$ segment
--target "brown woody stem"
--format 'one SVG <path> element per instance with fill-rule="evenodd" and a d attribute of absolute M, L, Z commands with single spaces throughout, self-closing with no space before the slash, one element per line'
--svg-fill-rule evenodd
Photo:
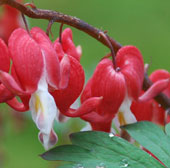
<path fill-rule="evenodd" d="M 50 10 L 46 10 L 34 8 L 29 8 L 13 0 L 0 0 L 0 4 L 7 4 L 17 9 L 27 16 L 31 18 L 50 20 L 52 20 L 55 22 L 57 22 L 65 24 L 76 28 L 88 34 L 105 45 L 109 47 L 107 43 L 103 37 L 99 38 L 100 37 L 99 35 L 101 31 L 101 30 L 96 28 L 81 20 L 75 17 L 67 15 L 54 11 Z M 110 37 L 109 38 L 114 48 L 114 50 L 116 53 L 121 46 L 121 45 L 114 40 Z"/>
<path fill-rule="evenodd" d="M 100 37 L 101 30 L 96 28 L 81 20 L 75 17 L 63 14 L 62 13 L 50 10 L 46 10 L 34 8 L 29 8 L 24 5 L 19 3 L 14 0 L 0 0 L 0 5 L 5 4 L 7 4 L 14 8 L 18 9 L 21 12 L 27 16 L 31 18 L 41 19 L 52 20 L 55 22 L 57 22 L 71 26 L 76 28 L 86 33 L 94 38 L 109 48 L 110 48 L 109 44 L 108 43 L 103 36 Z M 158 103 L 161 104 L 162 107 L 166 109 L 170 108 L 170 99 L 165 95 L 161 93 L 156 97 L 155 98 Z M 113 47 L 115 52 L 116 52 L 122 47 L 121 44 L 120 44 L 112 38 L 108 36 L 108 38 Z M 147 75 L 146 73 L 145 76 L 143 85 L 143 89 L 148 89 L 152 84 Z"/>

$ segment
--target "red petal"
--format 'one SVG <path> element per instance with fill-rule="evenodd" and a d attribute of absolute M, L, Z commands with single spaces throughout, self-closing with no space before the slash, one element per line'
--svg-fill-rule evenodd
<path fill-rule="evenodd" d="M 1 71 L 0 72 L 0 81 L 5 85 L 8 90 L 14 94 L 19 95 L 28 95 L 33 93 L 34 91 L 35 90 L 30 90 L 24 91 L 11 75 L 5 72 Z"/>
<path fill-rule="evenodd" d="M 168 87 L 170 83 L 170 79 L 162 79 L 164 80 L 159 80 L 153 83 L 149 89 L 141 96 L 138 98 L 138 101 L 147 101 L 153 98 L 158 95 L 158 94 L 164 90 Z"/>
<path fill-rule="evenodd" d="M 168 71 L 161 69 L 159 70 L 157 70 L 152 73 L 149 78 L 150 78 L 152 82 L 155 82 L 162 79 L 170 79 L 170 73 Z M 170 98 L 170 82 L 168 86 L 168 87 L 162 92 Z"/>
<path fill-rule="evenodd" d="M 90 112 L 84 115 L 80 118 L 86 121 L 90 122 L 91 125 L 93 130 L 101 131 L 110 132 L 112 120 L 112 118 L 109 113 L 107 113 L 100 115 L 97 110 L 99 105 L 102 103 L 102 98 L 101 101 L 96 107 L 91 110 L 91 112 L 89 111 Z M 85 89 L 84 89 L 82 94 L 81 97 L 81 102 L 84 102 L 82 103 L 83 105 L 85 101 L 86 103 L 86 101 L 92 99 L 90 98 L 91 92 L 91 80 L 92 82 L 91 78 L 86 85 Z"/>
<path fill-rule="evenodd" d="M 77 49 L 74 44 L 72 38 L 72 32 L 70 28 L 67 28 L 63 31 L 62 36 L 62 45 L 63 49 L 66 54 L 70 55 L 79 61 L 80 61 L 81 54 L 80 49 L 80 48 Z M 58 39 L 57 40 L 58 42 Z"/>
<path fill-rule="evenodd" d="M 92 78 L 91 91 L 92 98 L 93 97 L 98 97 L 102 96 L 103 98 L 103 100 L 99 108 L 98 109 L 98 113 L 102 115 L 109 113 L 110 113 L 110 117 L 114 117 L 118 110 L 125 97 L 126 89 L 124 77 L 120 72 L 115 72 L 112 62 L 110 59 L 103 59 L 98 65 L 96 68 L 96 69 Z"/>
<path fill-rule="evenodd" d="M 10 66 L 10 62 L 8 49 L 6 45 L 3 40 L 0 39 L 0 70 L 7 72 L 9 71 Z"/>
<path fill-rule="evenodd" d="M 20 98 L 23 103 L 26 107 L 29 107 L 29 103 L 31 96 L 32 95 L 28 95 L 26 96 L 20 96 Z"/>
<path fill-rule="evenodd" d="M 116 59 L 117 66 L 119 67 L 121 72 L 124 76 L 126 81 L 126 85 L 128 90 L 128 96 L 129 96 L 134 99 L 137 99 L 141 91 L 143 82 L 144 74 L 144 65 L 142 56 L 140 52 L 136 47 L 132 46 L 125 46 L 120 49 L 117 54 Z"/>
<path fill-rule="evenodd" d="M 92 78 L 90 78 L 87 83 L 84 89 L 83 90 L 83 91 L 80 98 L 81 102 L 82 103 L 89 98 L 92 97 L 91 90 Z"/>
<path fill-rule="evenodd" d="M 84 120 L 90 122 L 91 125 L 93 130 L 101 131 L 110 132 L 112 120 L 114 118 L 110 117 L 110 115 L 111 114 L 107 113 L 103 115 L 100 115 L 96 110 L 95 108 L 91 113 L 86 114 L 80 117 Z"/>
<path fill-rule="evenodd" d="M 68 56 L 66 54 L 61 61 L 60 63 L 61 77 L 60 83 L 59 86 L 60 89 L 64 89 L 68 86 L 70 74 L 70 61 Z"/>
<path fill-rule="evenodd" d="M 19 78 L 16 73 L 15 68 L 13 63 L 11 69 L 11 74 L 12 76 L 15 80 L 18 85 L 22 88 L 21 84 L 19 80 Z"/>
<path fill-rule="evenodd" d="M 21 19 L 20 13 L 17 9 L 10 7 L 12 6 L 7 5 L 3 5 L 4 11 L 3 9 L 3 14 L 2 16 L 1 14 L 0 23 L 0 37 L 3 38 L 3 39 L 6 43 L 7 45 L 8 41 L 8 40 L 12 32 L 16 29 L 20 27 L 24 27 L 24 26 Z M 0 13 L 2 14 L 2 12 Z"/>
<path fill-rule="evenodd" d="M 74 58 L 70 56 L 69 55 L 70 63 L 70 77 L 69 81 L 68 86 L 67 88 L 61 90 L 57 90 L 51 93 L 53 96 L 55 100 L 57 106 L 62 113 L 66 112 L 69 108 L 79 96 L 83 88 L 85 78 L 84 71 L 82 67 L 78 61 Z"/>
<path fill-rule="evenodd" d="M 15 95 L 10 92 L 3 84 L 0 84 L 0 103 L 6 102 L 8 100 L 12 99 Z"/>
<path fill-rule="evenodd" d="M 20 102 L 15 98 L 13 98 L 13 99 L 6 102 L 9 106 L 15 110 L 20 112 L 24 112 L 29 110 L 29 106 L 27 106 Z"/>
<path fill-rule="evenodd" d="M 52 43 L 48 37 L 45 33 L 45 32 L 40 29 L 41 28 L 36 27 L 31 30 L 31 34 L 36 42 L 38 43 L 41 49 L 41 51 L 44 57 L 45 61 L 45 66 L 47 73 L 47 80 L 49 84 L 50 85 L 55 88 L 57 89 L 59 84 L 60 78 L 60 69 L 58 57 L 56 52 L 55 51 Z"/>
<path fill-rule="evenodd" d="M 148 121 L 152 121 L 153 113 L 153 109 L 152 100 L 145 102 L 133 102 L 131 106 L 131 110 L 135 116 L 137 120 L 138 121 L 142 121 L 146 120 Z"/>
<path fill-rule="evenodd" d="M 29 35 L 24 29 L 19 28 L 13 32 L 9 40 L 9 48 L 12 58 L 13 63 L 15 68 L 16 73 L 23 88 L 24 89 L 32 92 L 36 90 L 38 82 L 42 74 L 44 63 L 43 65 L 43 60 L 41 51 L 39 46 Z"/>
<path fill-rule="evenodd" d="M 96 109 L 99 105 L 100 104 L 101 104 L 103 98 L 101 97 L 93 97 L 91 98 L 90 98 L 83 102 L 81 106 L 76 110 L 70 109 L 66 112 L 62 113 L 65 115 L 69 117 L 81 117 L 83 115 L 90 113 Z"/>
<path fill-rule="evenodd" d="M 58 41 L 55 41 L 54 46 L 54 48 L 57 54 L 60 61 L 61 61 L 61 60 L 64 56 L 65 54 L 62 48 L 61 42 L 60 44 Z"/>
<path fill-rule="evenodd" d="M 93 130 L 98 131 L 110 132 L 111 130 L 111 128 L 112 120 L 108 121 L 105 120 L 105 121 L 98 123 L 91 122 L 90 124 L 91 124 Z"/>

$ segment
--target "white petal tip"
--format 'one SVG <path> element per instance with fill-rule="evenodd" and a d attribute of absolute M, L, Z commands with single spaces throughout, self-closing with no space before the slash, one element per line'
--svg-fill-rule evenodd
<path fill-rule="evenodd" d="M 44 134 L 41 132 L 40 131 L 38 136 L 39 140 L 43 145 L 45 149 L 45 150 L 49 150 L 50 148 L 55 147 L 53 146 L 57 143 L 58 139 L 58 138 L 55 132 L 54 133 L 53 129 L 49 135 L 48 134 Z"/>

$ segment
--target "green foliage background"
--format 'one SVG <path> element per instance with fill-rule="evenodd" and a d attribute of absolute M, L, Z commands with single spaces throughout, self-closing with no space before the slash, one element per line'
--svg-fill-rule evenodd
<path fill-rule="evenodd" d="M 168 0 L 139 0 L 93 0 L 94 1 L 86 0 L 87 1 L 79 0 L 34 0 L 35 5 L 39 8 L 56 10 L 69 15 L 75 16 L 87 22 L 92 25 L 102 29 L 103 30 L 108 30 L 108 34 L 123 45 L 135 45 L 140 49 L 144 57 L 145 63 L 150 63 L 149 73 L 156 69 L 163 68 L 170 71 L 170 19 L 170 1 Z M 41 168 L 50 168 L 55 167 L 55 163 L 42 160 L 38 155 L 39 154 L 44 152 L 44 150 L 37 138 L 38 131 L 30 117 L 30 112 L 23 114 L 25 119 L 21 125 L 21 127 L 17 126 L 12 116 L 12 111 L 6 105 L 0 104 L 0 112 L 2 116 L 2 121 L 0 121 L 1 126 L 0 133 L 0 167 L 5 168 L 22 168 L 20 167 L 28 168 L 32 167 Z M 73 35 L 76 45 L 81 44 L 83 51 L 81 62 L 84 67 L 88 79 L 98 62 L 103 56 L 109 52 L 107 48 L 87 35 L 73 28 Z M 67 142 L 68 140 L 67 136 L 69 132 L 77 131 L 84 125 L 78 120 L 73 120 L 63 124 L 56 124 L 55 128 L 60 137 L 59 145 Z M 48 22 L 43 20 L 29 19 L 29 27 L 38 26 L 45 30 L 47 26 Z M 53 30 L 54 38 L 58 36 L 59 26 L 56 22 L 53 26 Z"/>

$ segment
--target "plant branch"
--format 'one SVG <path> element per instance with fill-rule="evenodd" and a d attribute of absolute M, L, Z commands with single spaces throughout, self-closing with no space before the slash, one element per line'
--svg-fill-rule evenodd
<path fill-rule="evenodd" d="M 0 0 L 0 4 L 7 4 L 17 9 L 22 13 L 31 18 L 41 19 L 52 20 L 55 22 L 60 22 L 58 23 L 66 24 L 70 26 L 74 27 L 88 34 L 105 45 L 109 47 L 107 43 L 103 37 L 101 35 L 100 37 L 100 32 L 103 32 L 99 29 L 95 28 L 87 23 L 75 17 L 74 17 L 57 12 L 56 11 L 39 9 L 35 8 L 29 8 L 13 0 Z M 109 39 L 111 42 L 114 48 L 115 52 L 122 46 L 113 39 L 109 37 Z"/>
<path fill-rule="evenodd" d="M 0 5 L 5 4 L 7 4 L 14 8 L 18 9 L 20 12 L 31 18 L 41 19 L 45 19 L 50 21 L 52 20 L 55 22 L 57 22 L 71 26 L 82 31 L 86 33 L 109 48 L 111 47 L 109 45 L 103 36 L 101 36 L 101 32 L 104 33 L 102 30 L 98 29 L 79 19 L 75 17 L 63 14 L 62 13 L 50 10 L 46 10 L 34 8 L 29 8 L 24 5 L 19 3 L 14 0 L 0 0 Z M 161 93 L 156 97 L 155 98 L 156 100 L 163 108 L 168 109 L 170 108 L 170 99 L 165 95 Z M 114 49 L 115 53 L 119 50 L 122 46 L 112 38 L 108 36 L 108 38 L 112 45 Z M 145 76 L 143 86 L 144 91 L 145 90 L 149 88 L 152 84 L 147 75 L 146 73 Z"/>

